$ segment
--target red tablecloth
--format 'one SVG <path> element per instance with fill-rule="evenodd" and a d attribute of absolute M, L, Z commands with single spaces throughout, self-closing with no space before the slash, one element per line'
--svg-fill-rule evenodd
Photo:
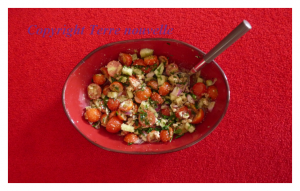
<path fill-rule="evenodd" d="M 8 182 L 210 182 L 292 182 L 292 9 L 9 9 L 8 14 L 8 122 Z M 155 155 L 135 155 L 115 153 L 98 148 L 81 136 L 68 120 L 64 112 L 61 99 L 63 86 L 68 75 L 81 59 L 97 47 L 112 42 L 130 39 L 159 37 L 177 39 L 191 44 L 207 52 L 244 19 L 248 20 L 254 28 L 216 59 L 228 77 L 231 93 L 230 105 L 224 119 L 212 134 L 196 145 L 174 153 Z M 174 29 L 170 35 L 123 35 L 124 28 L 159 28 L 162 24 Z M 45 28 L 67 28 L 76 26 L 86 28 L 83 34 L 74 35 L 70 37 L 46 34 Z M 121 28 L 119 35 L 112 34 L 98 35 L 90 35 L 90 25 L 98 25 L 98 28 Z"/>

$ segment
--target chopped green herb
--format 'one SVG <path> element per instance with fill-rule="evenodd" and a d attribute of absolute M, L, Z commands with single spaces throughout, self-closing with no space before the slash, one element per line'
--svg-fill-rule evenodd
<path fill-rule="evenodd" d="M 170 43 L 166 43 L 169 45 L 170 45 Z"/>
<path fill-rule="evenodd" d="M 163 130 L 169 130 L 169 126 L 173 124 L 174 122 L 172 120 L 171 122 L 166 125 L 167 126 L 162 127 Z"/>
<path fill-rule="evenodd" d="M 134 143 L 128 143 L 128 145 L 132 145 Z"/>
<path fill-rule="evenodd" d="M 105 106 L 107 106 L 107 103 L 109 99 L 106 95 L 105 98 L 103 100 Z"/>
<path fill-rule="evenodd" d="M 195 94 L 191 93 L 189 94 L 191 95 L 193 99 L 197 99 L 197 96 Z"/>
<path fill-rule="evenodd" d="M 111 77 L 111 81 L 113 82 L 117 81 L 115 78 Z"/>
<path fill-rule="evenodd" d="M 91 126 L 95 127 L 100 124 L 99 123 L 99 122 L 95 123 Z"/>
<path fill-rule="evenodd" d="M 179 135 L 175 137 L 175 139 L 179 138 L 185 134 L 181 134 L 183 135 Z"/>
<path fill-rule="evenodd" d="M 153 130 L 152 128 L 148 128 L 146 132 L 149 133 Z"/>
<path fill-rule="evenodd" d="M 176 129 L 174 132 L 174 134 L 180 134 L 182 131 L 182 129 Z"/>
<path fill-rule="evenodd" d="M 118 91 L 119 91 L 119 87 L 115 86 L 113 87 Z"/>
<path fill-rule="evenodd" d="M 139 134 L 143 134 L 143 132 L 141 131 L 144 131 L 140 128 L 137 129 L 137 130 Z"/>

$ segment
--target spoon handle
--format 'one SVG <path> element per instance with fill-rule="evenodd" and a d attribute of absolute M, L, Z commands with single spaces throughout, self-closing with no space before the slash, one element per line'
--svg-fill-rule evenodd
<path fill-rule="evenodd" d="M 202 61 L 195 66 L 192 70 L 193 73 L 198 71 L 200 67 L 204 65 L 205 63 L 209 63 L 224 51 L 231 45 L 235 42 L 247 32 L 252 28 L 249 22 L 245 20 L 244 20 L 220 42 L 203 57 L 203 61 Z"/>

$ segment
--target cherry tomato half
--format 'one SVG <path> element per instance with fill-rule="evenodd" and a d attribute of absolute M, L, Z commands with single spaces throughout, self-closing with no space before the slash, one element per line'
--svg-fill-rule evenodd
<path fill-rule="evenodd" d="M 148 87 L 143 87 L 142 89 L 136 92 L 136 97 L 142 101 L 145 101 L 150 98 L 152 93 L 150 88 Z"/>
<path fill-rule="evenodd" d="M 206 87 L 204 83 L 199 82 L 195 84 L 192 88 L 192 92 L 197 96 L 201 97 L 202 95 L 202 94 L 206 92 Z"/>
<path fill-rule="evenodd" d="M 166 73 L 168 76 L 172 75 L 177 72 L 179 71 L 177 64 L 173 63 L 171 64 L 169 64 L 166 68 Z"/>
<path fill-rule="evenodd" d="M 177 119 L 183 119 L 183 115 L 186 113 L 190 113 L 188 114 L 191 115 L 190 112 L 192 111 L 189 110 L 187 106 L 183 106 L 178 109 L 177 110 L 175 114 Z"/>
<path fill-rule="evenodd" d="M 153 70 L 154 68 L 154 66 L 146 66 L 140 69 L 146 74 Z"/>
<path fill-rule="evenodd" d="M 110 92 L 110 87 L 111 86 L 107 85 L 103 88 L 103 92 L 101 92 L 105 95 L 109 94 L 107 93 Z"/>
<path fill-rule="evenodd" d="M 132 87 L 136 90 L 137 88 L 140 84 L 139 80 L 133 76 L 130 76 L 129 78 L 129 82 Z"/>
<path fill-rule="evenodd" d="M 215 100 L 216 99 L 218 95 L 218 91 L 216 87 L 214 86 L 209 86 L 207 90 L 207 93 L 210 95 L 208 96 L 212 98 L 211 99 Z"/>
<path fill-rule="evenodd" d="M 131 55 L 123 53 L 120 53 L 119 56 L 119 60 L 123 65 L 130 66 L 132 63 L 132 59 Z"/>
<path fill-rule="evenodd" d="M 87 87 L 88 95 L 91 99 L 99 99 L 97 98 L 101 97 L 102 90 L 100 86 L 94 83 L 92 83 Z"/>
<path fill-rule="evenodd" d="M 123 92 L 123 86 L 120 82 L 116 82 L 116 81 L 110 84 L 110 90 L 116 92 Z"/>
<path fill-rule="evenodd" d="M 107 69 L 109 76 L 114 77 L 115 77 L 121 74 L 122 70 L 122 66 L 120 62 L 113 60 L 114 61 L 110 61 L 107 65 Z"/>
<path fill-rule="evenodd" d="M 171 112 L 170 107 L 166 107 L 168 108 L 161 109 L 161 114 L 167 116 L 171 116 Z"/>
<path fill-rule="evenodd" d="M 107 114 L 102 114 L 101 118 L 100 119 L 101 125 L 105 127 L 106 127 L 107 121 L 108 123 L 108 118 Z"/>
<path fill-rule="evenodd" d="M 164 100 L 158 93 L 154 92 L 153 92 L 151 96 L 151 99 L 154 101 L 158 102 L 158 104 L 162 104 L 164 101 Z"/>
<path fill-rule="evenodd" d="M 135 143 L 138 139 L 137 135 L 133 134 L 134 133 L 130 133 L 128 134 L 124 137 L 124 141 L 127 143 Z"/>
<path fill-rule="evenodd" d="M 152 130 L 147 136 L 147 141 L 150 142 L 159 142 L 160 140 L 160 132 L 155 130 Z"/>
<path fill-rule="evenodd" d="M 102 74 L 95 74 L 93 77 L 93 82 L 99 85 L 103 85 L 105 83 L 106 79 L 104 75 Z"/>
<path fill-rule="evenodd" d="M 148 110 L 143 110 L 145 111 L 140 112 L 139 116 L 139 120 L 140 124 L 144 127 L 149 127 L 154 125 L 156 121 L 156 117 L 155 117 L 154 113 Z"/>
<path fill-rule="evenodd" d="M 159 58 L 158 58 L 160 62 L 160 63 L 164 63 L 165 66 L 168 66 L 168 59 L 164 56 L 159 56 Z"/>
<path fill-rule="evenodd" d="M 196 124 L 201 123 L 204 117 L 204 111 L 201 109 L 199 109 L 199 110 L 194 117 L 191 123 L 194 124 Z"/>
<path fill-rule="evenodd" d="M 109 74 L 107 68 L 106 67 L 102 67 L 100 70 L 105 77 L 106 78 L 108 79 L 109 78 Z"/>
<path fill-rule="evenodd" d="M 116 116 L 115 116 L 111 118 L 110 118 L 108 122 L 107 121 L 106 130 L 111 133 L 116 133 L 120 131 L 121 130 L 121 126 L 123 122 Z"/>
<path fill-rule="evenodd" d="M 122 111 L 130 111 L 132 109 L 134 105 L 132 100 L 130 99 L 124 101 L 120 104 L 119 109 Z"/>
<path fill-rule="evenodd" d="M 109 115 L 108 119 L 110 119 L 115 116 L 116 116 L 116 112 L 118 111 L 112 111 Z"/>
<path fill-rule="evenodd" d="M 107 104 L 108 108 L 112 111 L 114 111 L 118 109 L 120 104 L 120 101 L 117 99 L 115 99 L 109 98 Z"/>
<path fill-rule="evenodd" d="M 148 82 L 147 85 L 148 86 L 154 90 L 158 90 L 158 82 L 154 80 L 152 80 Z"/>
<path fill-rule="evenodd" d="M 142 66 L 146 66 L 146 64 L 145 64 L 143 59 L 137 59 L 137 61 L 136 59 L 132 65 Z"/>
<path fill-rule="evenodd" d="M 127 120 L 127 116 L 119 109 L 118 108 L 117 115 L 117 116 L 120 120 L 125 121 Z"/>
<path fill-rule="evenodd" d="M 164 82 L 162 86 L 159 87 L 159 94 L 163 96 L 165 96 L 169 94 L 171 86 L 168 82 Z"/>
<path fill-rule="evenodd" d="M 162 130 L 160 133 L 160 138 L 162 142 L 167 142 L 171 140 L 173 136 L 173 132 L 174 132 L 172 128 L 170 127 L 169 126 L 169 130 Z"/>
<path fill-rule="evenodd" d="M 158 59 L 156 55 L 152 55 L 144 58 L 144 62 L 147 66 L 151 66 L 155 64 L 157 64 L 158 66 L 159 62 L 158 64 Z"/>
<path fill-rule="evenodd" d="M 101 112 L 97 109 L 95 108 L 91 108 L 87 110 L 84 115 L 86 117 L 84 118 L 91 122 L 95 122 L 99 121 L 99 120 L 101 116 Z"/>

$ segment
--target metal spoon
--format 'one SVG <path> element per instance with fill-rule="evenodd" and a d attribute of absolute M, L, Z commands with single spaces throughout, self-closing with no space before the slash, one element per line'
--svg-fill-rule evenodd
<path fill-rule="evenodd" d="M 185 76 L 188 75 L 187 78 L 188 81 L 186 85 L 189 87 L 190 83 L 190 76 L 198 71 L 202 67 L 207 63 L 209 63 L 224 51 L 231 45 L 235 42 L 247 32 L 252 28 L 249 22 L 245 20 L 244 20 L 233 30 L 221 41 L 203 57 L 203 59 L 195 66 L 194 66 L 188 74 L 186 73 L 184 73 L 180 72 L 175 74 L 179 75 L 177 74 Z"/>

